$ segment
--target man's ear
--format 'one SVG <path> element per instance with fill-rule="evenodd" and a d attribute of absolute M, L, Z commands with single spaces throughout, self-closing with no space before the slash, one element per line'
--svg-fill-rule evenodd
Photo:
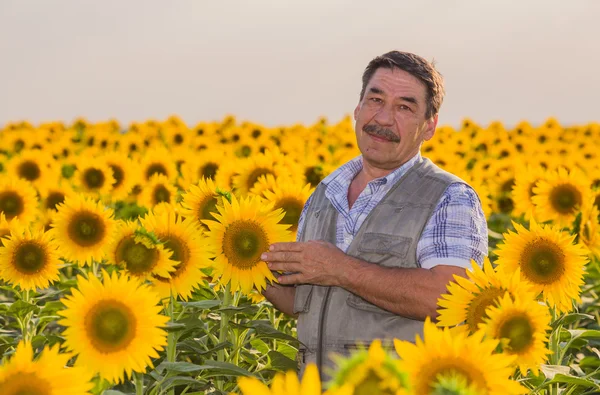
<path fill-rule="evenodd" d="M 423 133 L 423 139 L 426 141 L 430 140 L 434 135 L 437 126 L 438 120 L 438 114 L 437 114 L 432 117 L 426 121 L 425 129 Z"/>
<path fill-rule="evenodd" d="M 354 111 L 354 119 L 356 122 L 358 114 L 360 110 L 361 103 L 359 102 L 355 108 Z"/>

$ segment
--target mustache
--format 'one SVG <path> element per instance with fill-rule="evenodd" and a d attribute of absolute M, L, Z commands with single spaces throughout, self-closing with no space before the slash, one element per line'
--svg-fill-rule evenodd
<path fill-rule="evenodd" d="M 363 127 L 363 131 L 366 133 L 387 139 L 389 141 L 399 143 L 401 138 L 395 134 L 392 130 L 385 128 L 379 126 L 374 124 L 368 124 Z"/>

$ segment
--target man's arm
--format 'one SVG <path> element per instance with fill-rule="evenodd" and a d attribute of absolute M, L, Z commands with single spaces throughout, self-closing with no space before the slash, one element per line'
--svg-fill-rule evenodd
<path fill-rule="evenodd" d="M 273 305 L 277 309 L 289 316 L 297 318 L 297 313 L 296 316 L 293 312 L 295 293 L 295 286 L 286 286 L 275 283 L 267 286 L 263 294 Z"/>
<path fill-rule="evenodd" d="M 437 266 L 431 269 L 411 268 L 388 268 L 366 262 L 345 254 L 339 249 L 330 243 L 322 241 L 311 241 L 304 243 L 277 243 L 272 246 L 271 252 L 265 254 L 265 259 L 271 269 L 295 273 L 280 276 L 278 280 L 281 284 L 313 284 L 342 287 L 372 303 L 396 314 L 415 319 L 423 320 L 428 316 L 435 318 L 438 298 L 446 291 L 447 284 L 453 280 L 453 275 L 465 275 L 464 268 L 447 265 Z"/>

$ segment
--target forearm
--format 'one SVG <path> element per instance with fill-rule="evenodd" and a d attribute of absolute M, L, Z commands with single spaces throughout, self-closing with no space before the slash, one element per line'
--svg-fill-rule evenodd
<path fill-rule="evenodd" d="M 295 286 L 286 286 L 275 283 L 271 285 L 267 285 L 266 291 L 263 291 L 263 295 L 272 303 L 274 307 L 287 315 L 296 318 L 298 317 L 293 312 L 295 293 Z"/>
<path fill-rule="evenodd" d="M 437 301 L 441 294 L 446 292 L 447 283 L 452 280 L 452 275 L 441 275 L 429 269 L 415 268 L 388 268 L 362 261 L 348 256 L 348 267 L 341 279 L 340 286 L 370 302 L 386 310 L 405 317 L 420 320 L 424 320 L 428 316 L 435 320 L 437 313 Z"/>

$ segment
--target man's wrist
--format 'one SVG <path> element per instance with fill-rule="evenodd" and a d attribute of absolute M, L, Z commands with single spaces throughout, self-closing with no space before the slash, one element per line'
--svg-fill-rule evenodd
<path fill-rule="evenodd" d="M 341 266 L 341 272 L 339 276 L 338 275 L 339 286 L 347 290 L 351 291 L 355 290 L 357 286 L 357 282 L 361 276 L 367 263 L 359 259 L 347 255 Z"/>

